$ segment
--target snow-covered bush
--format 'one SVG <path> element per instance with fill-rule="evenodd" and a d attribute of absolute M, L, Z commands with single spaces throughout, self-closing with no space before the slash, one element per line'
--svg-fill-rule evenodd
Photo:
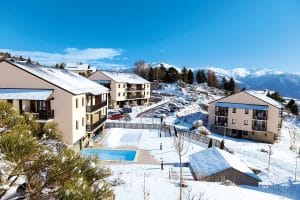
<path fill-rule="evenodd" d="M 203 124 L 202 120 L 197 120 L 193 122 L 193 126 L 194 128 L 198 128 L 202 126 L 203 126 Z"/>

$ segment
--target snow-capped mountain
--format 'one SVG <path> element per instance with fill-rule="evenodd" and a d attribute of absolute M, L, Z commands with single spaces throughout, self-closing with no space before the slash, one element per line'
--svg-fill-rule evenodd
<path fill-rule="evenodd" d="M 250 69 L 250 70 L 243 68 L 238 68 L 230 70 L 219 68 L 212 67 L 208 67 L 204 70 L 210 70 L 214 71 L 219 78 L 225 77 L 228 78 L 233 77 L 240 85 L 240 87 L 255 89 L 266 89 L 276 91 L 278 91 L 281 95 L 295 98 L 300 99 L 300 74 L 277 71 L 272 70 L 268 69 Z"/>

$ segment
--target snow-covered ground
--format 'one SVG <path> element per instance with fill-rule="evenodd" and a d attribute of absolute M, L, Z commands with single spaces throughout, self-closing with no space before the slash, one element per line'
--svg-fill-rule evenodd
<path fill-rule="evenodd" d="M 107 136 L 103 139 L 103 144 L 107 144 L 107 147 L 116 147 L 130 145 L 136 145 L 138 149 L 143 149 L 148 151 L 156 161 L 164 160 L 164 170 L 160 170 L 160 165 L 129 164 L 115 165 L 110 165 L 113 174 L 109 180 L 117 180 L 121 184 L 114 187 L 115 192 L 117 199 L 143 199 L 143 195 L 144 175 L 145 177 L 145 187 L 150 199 L 178 199 L 178 180 L 174 178 L 170 179 L 170 170 L 178 175 L 179 168 L 173 163 L 178 163 L 178 157 L 174 150 L 172 143 L 173 139 L 169 137 L 158 138 L 159 131 L 155 130 L 127 129 L 108 129 Z M 190 192 L 196 195 L 204 194 L 204 199 L 286 199 L 297 199 L 296 189 L 300 184 L 297 185 L 288 181 L 292 174 L 292 162 L 285 163 L 291 158 L 293 154 L 283 148 L 285 142 L 274 145 L 274 152 L 277 148 L 272 157 L 270 175 L 268 176 L 265 169 L 267 156 L 258 149 L 267 145 L 253 142 L 243 141 L 240 143 L 230 139 L 226 139 L 226 144 L 233 148 L 235 154 L 249 166 L 255 168 L 262 168 L 263 172 L 258 176 L 264 180 L 260 187 L 232 186 L 226 186 L 219 183 L 212 183 L 196 181 L 192 180 L 189 168 L 184 167 L 184 173 L 188 187 L 184 193 Z M 183 157 L 183 162 L 188 162 L 188 156 L 205 148 L 206 147 L 191 143 L 187 154 Z M 284 151 L 277 157 L 282 156 L 286 158 L 281 160 L 279 158 L 274 161 L 277 154 L 282 147 Z M 158 150 L 161 142 L 163 146 L 163 150 Z M 291 169 L 285 171 L 284 166 Z M 135 134 L 141 139 L 137 140 Z"/>

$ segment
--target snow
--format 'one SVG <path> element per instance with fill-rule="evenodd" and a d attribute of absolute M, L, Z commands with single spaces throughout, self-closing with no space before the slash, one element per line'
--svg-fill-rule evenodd
<path fill-rule="evenodd" d="M 58 86 L 72 93 L 78 95 L 76 94 L 90 93 L 94 95 L 98 95 L 104 93 L 108 93 L 109 90 L 103 86 L 100 85 L 75 73 L 69 71 L 64 69 L 60 69 L 47 67 L 44 67 L 33 64 L 27 64 L 23 62 L 16 62 L 6 61 L 13 65 L 47 81 L 56 86 Z"/>
<path fill-rule="evenodd" d="M 11 99 L 30 100 L 46 100 L 50 97 L 53 92 L 53 90 L 41 89 L 6 89 L 0 88 L 0 99 Z"/>
<path fill-rule="evenodd" d="M 212 175 L 230 168 L 233 168 L 256 179 L 260 180 L 249 168 L 236 157 L 233 155 L 225 151 L 215 147 L 213 147 L 196 153 L 189 156 L 190 163 L 192 168 L 195 173 L 201 175 L 199 176 L 204 177 Z"/>
<path fill-rule="evenodd" d="M 247 93 L 268 103 L 274 106 L 279 108 L 283 108 L 282 104 L 275 100 L 269 97 L 264 94 L 257 92 L 253 90 L 247 90 L 249 91 L 244 91 Z"/>
<path fill-rule="evenodd" d="M 144 84 L 151 83 L 149 82 L 143 78 L 133 73 L 110 72 L 106 71 L 101 71 L 103 74 L 107 76 L 113 80 L 117 82 L 123 83 L 136 84 Z"/>
<path fill-rule="evenodd" d="M 66 67 L 65 69 L 72 71 L 88 71 L 88 70 L 93 72 L 96 71 L 96 67 L 91 67 L 89 64 L 85 63 L 66 63 Z"/>

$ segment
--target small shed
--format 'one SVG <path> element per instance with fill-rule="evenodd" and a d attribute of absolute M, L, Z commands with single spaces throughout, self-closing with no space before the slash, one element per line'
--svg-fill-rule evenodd
<path fill-rule="evenodd" d="M 239 159 L 234 155 L 230 153 L 215 147 L 213 147 L 193 154 L 189 156 L 190 165 L 192 173 L 195 179 L 198 180 L 212 182 L 223 182 L 228 180 L 232 182 L 237 185 L 248 185 L 257 187 L 261 179 L 251 170 Z"/>

